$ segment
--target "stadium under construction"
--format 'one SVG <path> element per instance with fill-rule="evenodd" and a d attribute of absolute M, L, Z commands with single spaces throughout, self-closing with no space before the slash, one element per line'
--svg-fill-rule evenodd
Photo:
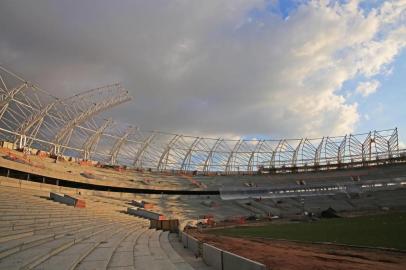
<path fill-rule="evenodd" d="M 149 131 L 105 117 L 108 109 L 131 100 L 129 93 L 119 83 L 88 90 L 65 98 L 55 96 L 4 67 L 0 67 L 0 214 L 0 269 L 146 269 L 266 269 L 270 267 L 266 262 L 257 262 L 208 244 L 193 231 L 183 231 L 184 227 L 204 229 L 231 226 L 253 222 L 301 220 L 308 221 L 327 213 L 342 216 L 390 211 L 404 211 L 406 207 L 406 149 L 399 148 L 398 128 L 356 134 L 294 139 L 245 139 L 207 138 L 157 131 Z"/>

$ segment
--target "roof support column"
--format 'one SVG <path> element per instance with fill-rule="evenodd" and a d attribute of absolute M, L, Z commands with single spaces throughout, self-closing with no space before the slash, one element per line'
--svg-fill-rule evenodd
<path fill-rule="evenodd" d="M 325 138 L 323 137 L 320 143 L 316 149 L 314 160 L 314 166 L 316 166 L 320 165 L 320 161 L 321 153 L 324 141 Z"/>
<path fill-rule="evenodd" d="M 4 96 L 0 102 L 0 119 L 2 118 L 8 107 L 10 103 L 13 99 L 15 95 L 16 95 L 24 88 L 28 86 L 28 83 L 26 82 L 16 88 L 13 89 Z"/>
<path fill-rule="evenodd" d="M 275 162 L 276 164 L 275 158 L 276 160 L 276 155 L 282 148 L 285 143 L 285 141 L 286 140 L 282 139 L 278 142 L 277 146 L 272 153 L 270 164 L 270 167 L 273 168 L 276 166 Z"/>
<path fill-rule="evenodd" d="M 229 155 L 226 163 L 225 170 L 226 174 L 229 173 L 230 173 L 231 169 L 233 166 L 231 165 L 234 154 L 238 151 L 243 141 L 243 140 L 239 139 L 241 140 L 237 141 Z"/>
<path fill-rule="evenodd" d="M 204 173 L 208 173 L 210 164 L 211 164 L 213 154 L 216 150 L 223 140 L 220 138 L 216 140 L 216 141 L 210 150 L 208 155 L 206 159 L 203 167 L 203 171 Z"/>
<path fill-rule="evenodd" d="M 398 134 L 398 130 L 399 129 L 395 128 L 393 133 L 388 140 L 388 144 L 387 147 L 389 155 L 389 158 L 392 158 L 394 153 L 392 152 L 396 152 L 397 156 L 399 153 L 399 145 Z"/>
<path fill-rule="evenodd" d="M 181 138 L 182 138 L 182 135 L 174 135 L 165 148 L 160 158 L 157 167 L 157 171 L 166 169 L 167 161 L 168 163 L 169 153 L 173 145 Z M 163 167 L 163 162 L 165 158 L 165 163 Z"/>
<path fill-rule="evenodd" d="M 63 125 L 59 132 L 55 135 L 53 140 L 54 148 L 50 151 L 57 155 L 63 154 L 63 147 L 68 145 L 70 137 L 72 133 L 75 128 L 88 120 L 95 115 L 101 112 L 117 105 L 125 102 L 130 100 L 132 98 L 128 94 L 128 92 L 121 89 L 119 83 L 114 85 L 110 85 L 87 91 L 90 92 L 97 91 L 101 92 L 105 90 L 109 92 L 112 88 L 116 90 L 117 93 L 110 98 L 94 104 L 71 119 L 67 123 Z"/>
<path fill-rule="evenodd" d="M 202 138 L 197 137 L 193 142 L 187 151 L 184 158 L 183 159 L 180 170 L 183 172 L 185 172 L 190 168 L 190 164 L 191 160 L 192 152 L 199 143 L 201 139 Z"/>
<path fill-rule="evenodd" d="M 85 160 L 89 160 L 91 157 L 91 153 L 94 148 L 96 148 L 99 141 L 103 133 L 112 122 L 111 118 L 110 120 L 109 118 L 108 120 L 104 122 L 104 124 L 97 129 L 93 134 L 89 136 L 85 143 L 83 145 L 83 159 Z"/>
<path fill-rule="evenodd" d="M 117 140 L 110 151 L 110 162 L 112 165 L 116 165 L 117 159 L 117 157 L 121 148 L 130 134 L 134 131 L 134 127 L 129 127 L 122 137 Z"/>
<path fill-rule="evenodd" d="M 251 153 L 248 162 L 247 168 L 248 172 L 252 172 L 253 170 L 253 165 L 255 154 L 257 154 L 260 150 L 262 146 L 265 141 L 263 140 L 259 140 L 256 145 L 254 150 Z"/>
<path fill-rule="evenodd" d="M 149 146 L 156 136 L 156 134 L 157 133 L 153 132 L 145 139 L 140 148 L 137 152 L 134 159 L 133 165 L 135 166 L 142 167 L 142 156 L 143 154 Z"/>
<path fill-rule="evenodd" d="M 292 164 L 291 164 L 294 169 L 297 165 L 297 162 L 298 154 L 303 143 L 303 142 L 307 140 L 308 139 L 301 139 L 299 143 L 295 149 L 295 150 L 293 154 L 292 160 Z"/>
<path fill-rule="evenodd" d="M 346 144 L 347 140 L 347 136 L 346 134 L 339 146 L 337 152 L 337 163 L 340 164 L 344 161 L 345 153 Z"/>

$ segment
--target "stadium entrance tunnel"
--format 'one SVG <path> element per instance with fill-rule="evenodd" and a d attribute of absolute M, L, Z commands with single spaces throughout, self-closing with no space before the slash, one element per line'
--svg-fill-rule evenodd
<path fill-rule="evenodd" d="M 79 182 L 68 180 L 49 177 L 36 174 L 29 173 L 4 167 L 0 167 L 0 176 L 4 176 L 9 178 L 40 183 L 48 184 L 65 187 L 81 189 L 90 190 L 100 191 L 117 192 L 125 193 L 144 194 L 156 194 L 179 195 L 218 195 L 221 193 L 217 190 L 180 190 L 158 189 L 153 189 L 131 188 L 113 186 L 101 185 L 86 183 Z"/>

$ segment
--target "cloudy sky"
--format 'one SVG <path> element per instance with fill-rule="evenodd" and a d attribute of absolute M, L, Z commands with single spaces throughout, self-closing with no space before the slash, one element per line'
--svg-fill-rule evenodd
<path fill-rule="evenodd" d="M 39 1 L 1 0 L 0 5 L 0 63 L 56 95 L 67 96 L 80 91 L 114 82 L 121 82 L 134 97 L 132 101 L 114 109 L 110 113 L 116 120 L 138 125 L 143 129 L 212 136 L 255 138 L 305 137 L 325 135 L 337 135 L 398 127 L 406 143 L 406 0 L 382 1 L 295 1 L 225 0 L 185 1 L 181 0 L 75 1 Z"/>

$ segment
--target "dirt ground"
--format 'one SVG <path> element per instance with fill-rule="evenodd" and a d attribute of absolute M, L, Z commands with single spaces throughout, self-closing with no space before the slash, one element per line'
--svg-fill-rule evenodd
<path fill-rule="evenodd" d="M 406 269 L 406 253 L 386 251 L 382 251 L 374 249 L 370 249 L 352 248 L 334 245 L 308 244 L 284 241 L 242 238 L 235 238 L 215 235 L 194 231 L 190 233 L 204 242 L 248 258 L 265 264 L 269 269 L 276 270 L 312 270 L 325 269 L 348 270 L 356 269 L 367 270 L 402 270 Z"/>

